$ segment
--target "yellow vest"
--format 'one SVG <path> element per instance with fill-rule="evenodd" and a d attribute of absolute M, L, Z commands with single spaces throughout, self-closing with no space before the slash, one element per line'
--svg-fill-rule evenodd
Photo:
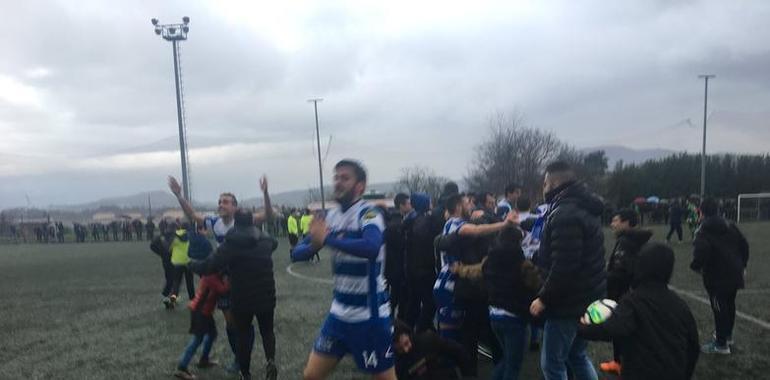
<path fill-rule="evenodd" d="M 171 244 L 171 264 L 179 266 L 187 265 L 190 260 L 188 255 L 189 245 L 189 240 L 183 241 L 180 237 L 186 235 L 187 231 L 183 229 L 180 229 L 175 232 L 176 235 Z"/>
<path fill-rule="evenodd" d="M 289 234 L 298 235 L 299 233 L 299 222 L 298 218 L 292 215 L 290 215 L 287 220 L 287 226 L 288 232 Z"/>
<path fill-rule="evenodd" d="M 300 222 L 302 234 L 304 235 L 309 233 L 309 227 L 313 219 L 313 216 L 309 214 L 302 216 Z"/>

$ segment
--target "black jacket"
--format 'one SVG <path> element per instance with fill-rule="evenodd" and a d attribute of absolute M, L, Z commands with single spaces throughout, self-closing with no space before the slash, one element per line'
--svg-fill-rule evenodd
<path fill-rule="evenodd" d="M 443 380 L 460 379 L 456 367 L 461 369 L 468 368 L 471 364 L 471 356 L 467 353 L 462 345 L 454 341 L 441 337 L 432 331 L 425 331 L 412 338 L 412 348 L 410 352 L 405 354 L 398 354 L 396 358 L 396 371 L 398 380 Z"/>
<path fill-rule="evenodd" d="M 601 217 L 604 206 L 600 198 L 589 192 L 584 184 L 571 182 L 558 187 L 546 195 L 546 200 L 550 205 L 543 231 L 538 258 L 538 264 L 544 272 L 544 284 L 538 296 L 545 305 L 545 318 L 579 318 L 591 302 L 603 298 L 606 292 L 606 283 L 604 239 L 601 221 Z"/>
<path fill-rule="evenodd" d="M 215 254 L 211 255 L 204 261 L 192 261 L 189 265 L 192 271 L 201 274 L 217 273 L 227 268 L 230 279 L 231 289 L 230 296 L 233 311 L 260 313 L 275 309 L 276 302 L 272 255 L 278 244 L 276 240 L 254 227 L 247 227 L 243 228 L 236 226 L 227 233 L 223 244 L 219 246 Z"/>
<path fill-rule="evenodd" d="M 386 228 L 383 235 L 386 250 L 385 259 L 384 276 L 387 282 L 392 286 L 403 279 L 404 275 L 404 252 L 405 246 L 402 219 L 400 214 L 382 214 L 387 215 Z"/>
<path fill-rule="evenodd" d="M 718 216 L 712 216 L 704 219 L 696 234 L 694 242 L 693 260 L 690 265 L 691 269 L 702 272 L 704 285 L 709 292 L 729 291 L 744 288 L 743 272 L 747 265 L 749 257 L 749 248 L 747 240 L 735 225 Z"/>
<path fill-rule="evenodd" d="M 623 368 L 623 380 L 676 380 L 691 379 L 699 354 L 699 347 L 697 326 L 694 318 L 687 304 L 666 286 L 672 272 L 674 260 L 673 251 L 659 243 L 651 243 L 643 248 L 638 259 L 633 288 L 621 301 L 610 318 L 602 324 L 594 325 L 579 325 L 578 333 L 581 337 L 591 340 L 619 340 L 623 346 L 622 360 Z"/>
<path fill-rule="evenodd" d="M 537 287 L 528 287 L 525 283 L 525 277 L 528 273 L 533 276 L 538 276 L 534 271 L 527 272 L 522 265 L 532 265 L 525 258 L 521 246 L 522 233 L 517 229 L 503 231 L 493 246 L 490 250 L 482 267 L 482 272 L 488 295 L 489 305 L 501 308 L 522 318 L 529 318 L 529 307 L 536 295 Z"/>
<path fill-rule="evenodd" d="M 607 270 L 607 292 L 608 298 L 618 301 L 628 290 L 633 278 L 634 268 L 640 248 L 651 238 L 652 232 L 648 230 L 634 228 L 623 232 L 618 235 L 617 240 L 609 259 Z"/>
<path fill-rule="evenodd" d="M 405 270 L 407 279 L 417 279 L 430 277 L 435 278 L 436 274 L 435 256 L 434 249 L 434 233 L 433 222 L 431 218 L 431 214 L 425 213 L 419 213 L 415 217 L 406 219 L 403 223 L 404 236 L 405 240 Z"/>

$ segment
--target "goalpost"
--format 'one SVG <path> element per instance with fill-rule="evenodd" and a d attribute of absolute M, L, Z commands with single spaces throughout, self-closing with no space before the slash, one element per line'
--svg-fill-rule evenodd
<path fill-rule="evenodd" d="M 753 221 L 770 220 L 770 193 L 752 193 L 750 194 L 739 194 L 737 200 L 737 223 L 741 223 L 741 221 Z"/>

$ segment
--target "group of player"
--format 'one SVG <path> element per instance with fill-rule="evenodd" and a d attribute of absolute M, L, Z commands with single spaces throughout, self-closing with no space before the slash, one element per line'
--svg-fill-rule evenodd
<path fill-rule="evenodd" d="M 374 379 L 447 379 L 478 376 L 476 352 L 480 342 L 489 347 L 496 364 L 493 379 L 518 379 L 529 329 L 531 351 L 540 350 L 541 368 L 546 379 L 566 379 L 569 372 L 577 379 L 598 379 L 586 349 L 588 339 L 614 340 L 616 360 L 601 364 L 603 370 L 631 379 L 665 374 L 669 378 L 690 378 L 699 352 L 697 328 L 688 306 L 666 287 L 673 271 L 674 253 L 667 245 L 647 242 L 650 233 L 638 229 L 635 212 L 623 209 L 614 215 L 612 225 L 618 240 L 606 266 L 601 216 L 605 206 L 576 176 L 570 165 L 560 161 L 546 167 L 543 194 L 544 204 L 534 210 L 517 185 L 507 186 L 504 198 L 497 205 L 494 193 L 466 195 L 450 182 L 435 203 L 425 193 L 399 194 L 394 203 L 400 215 L 392 215 L 363 199 L 368 175 L 359 161 L 343 159 L 334 166 L 334 197 L 340 207 L 316 215 L 309 224 L 306 236 L 291 249 L 292 261 L 309 261 L 322 250 L 331 259 L 334 287 L 332 305 L 315 341 L 303 373 L 305 379 L 326 379 L 342 357 L 349 354 L 359 369 Z M 200 227 L 176 231 L 169 246 L 187 244 L 188 262 L 171 259 L 174 275 L 172 288 L 175 296 L 182 274 L 191 269 L 205 276 L 191 304 L 191 341 L 180 361 L 176 377 L 195 378 L 186 367 L 199 344 L 205 348 L 198 366 L 213 366 L 208 356 L 216 331 L 212 316 L 216 303 L 225 315 L 228 337 L 242 378 L 250 379 L 249 362 L 254 336 L 251 321 L 257 317 L 267 360 L 266 378 L 276 379 L 274 322 L 275 288 L 270 255 L 277 245 L 274 239 L 259 234 L 254 226 L 272 215 L 266 180 L 261 180 L 266 212 L 255 215 L 237 210 L 236 196 L 225 192 L 219 198 L 219 217 L 200 217 L 182 196 L 178 183 L 171 177 L 169 184 L 189 219 Z M 590 324 L 583 316 L 588 305 L 608 295 L 619 302 L 614 316 L 601 324 Z M 219 247 L 200 255 L 196 236 L 212 230 Z M 719 328 L 709 354 L 731 334 L 732 325 Z M 185 239 L 183 231 L 198 231 Z M 701 256 L 712 254 L 701 249 Z"/>

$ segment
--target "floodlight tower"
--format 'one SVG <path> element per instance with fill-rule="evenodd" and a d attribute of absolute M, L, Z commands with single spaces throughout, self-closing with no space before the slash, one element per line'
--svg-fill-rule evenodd
<path fill-rule="evenodd" d="M 154 27 L 155 33 L 163 38 L 163 39 L 172 43 L 174 68 L 174 75 L 176 90 L 176 99 L 179 135 L 182 172 L 183 192 L 185 197 L 188 201 L 192 202 L 189 181 L 187 140 L 186 135 L 186 125 L 183 112 L 184 107 L 183 98 L 182 81 L 178 43 L 187 39 L 187 35 L 189 31 L 189 27 L 190 17 L 184 16 L 181 24 L 159 24 L 158 19 L 154 18 L 150 21 Z"/>
<path fill-rule="evenodd" d="M 708 89 L 709 79 L 713 78 L 716 76 L 712 74 L 702 74 L 697 77 L 705 80 L 704 99 L 703 133 L 701 165 L 700 199 L 703 200 L 705 196 L 706 178 L 706 135 L 707 121 L 708 99 Z"/>
<path fill-rule="evenodd" d="M 317 147 L 318 158 L 319 176 L 320 185 L 321 207 L 324 212 L 325 210 L 325 199 L 324 192 L 323 173 L 321 156 L 320 149 L 320 137 L 318 116 L 317 103 L 324 100 L 321 98 L 315 98 L 307 100 L 314 104 L 315 119 Z"/>

